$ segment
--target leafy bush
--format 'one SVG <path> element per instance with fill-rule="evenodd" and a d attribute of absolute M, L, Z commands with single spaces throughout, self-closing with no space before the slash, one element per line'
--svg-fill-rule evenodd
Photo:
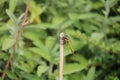
<path fill-rule="evenodd" d="M 119 68 L 120 64 L 119 56 L 120 50 L 120 35 L 119 37 L 120 31 L 120 9 L 119 0 L 31 0 L 31 3 L 29 11 L 29 15 L 28 19 L 30 22 L 30 24 L 26 26 L 23 32 L 15 53 L 13 54 L 13 58 L 11 64 L 7 73 L 6 80 L 58 80 L 59 50 L 59 33 L 64 31 L 69 38 L 76 55 L 74 56 L 72 55 L 70 50 L 67 44 L 65 44 L 65 48 L 64 72 L 64 80 L 119 80 L 120 70 Z M 2 74 L 5 64 L 11 51 L 13 45 L 15 41 L 16 35 L 21 24 L 21 20 L 22 20 L 26 2 L 28 0 L 0 0 L 0 11 L 1 9 L 0 18 L 0 48 L 1 46 L 0 55 L 0 73 Z"/>

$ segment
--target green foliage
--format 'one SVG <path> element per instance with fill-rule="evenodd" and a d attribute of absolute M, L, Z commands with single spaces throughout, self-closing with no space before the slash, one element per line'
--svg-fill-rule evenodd
<path fill-rule="evenodd" d="M 7 50 L 7 49 L 12 47 L 15 41 L 16 40 L 12 39 L 8 38 L 9 39 L 5 39 L 2 45 L 2 50 Z"/>
<path fill-rule="evenodd" d="M 2 80 L 2 78 L 0 78 L 0 80 Z"/>
<path fill-rule="evenodd" d="M 119 0 L 31 0 L 28 18 L 27 18 L 31 23 L 25 27 L 23 31 L 15 52 L 13 55 L 13 58 L 6 76 L 6 80 L 58 80 L 59 54 L 59 33 L 64 32 L 68 37 L 75 52 L 75 56 L 71 54 L 71 52 L 67 44 L 65 42 L 64 47 L 64 80 L 120 80 L 120 68 L 119 70 L 120 62 L 120 34 L 120 9 Z M 10 52 L 15 41 L 16 36 L 18 33 L 24 13 L 26 2 L 28 0 L 20 0 L 22 1 L 14 0 L 1 0 L 0 3 L 0 46 L 1 50 L 0 51 L 0 75 L 2 72 Z"/>
<path fill-rule="evenodd" d="M 86 66 L 84 65 L 73 63 L 71 64 L 66 64 L 64 67 L 64 74 L 69 74 L 80 71 L 84 69 L 85 69 Z"/>
<path fill-rule="evenodd" d="M 91 67 L 87 74 L 86 80 L 94 80 L 95 74 L 95 67 Z"/>

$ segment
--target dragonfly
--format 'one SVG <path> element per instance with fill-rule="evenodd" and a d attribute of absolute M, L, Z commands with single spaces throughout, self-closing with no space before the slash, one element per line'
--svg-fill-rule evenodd
<path fill-rule="evenodd" d="M 66 35 L 64 37 L 65 42 L 67 43 L 70 50 L 71 50 L 72 54 L 75 54 L 71 44 L 70 41 Z"/>

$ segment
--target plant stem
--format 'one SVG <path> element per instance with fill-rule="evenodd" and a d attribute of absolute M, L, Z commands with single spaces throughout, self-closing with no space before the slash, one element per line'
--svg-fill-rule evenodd
<path fill-rule="evenodd" d="M 22 21 L 22 23 L 17 35 L 16 38 L 15 42 L 12 48 L 12 51 L 9 56 L 6 64 L 2 74 L 2 80 L 4 80 L 6 73 L 8 69 L 10 63 L 12 59 L 13 54 L 15 51 L 20 37 L 25 26 L 26 25 L 28 24 L 27 18 L 26 20 L 28 14 L 28 10 L 30 6 L 30 0 L 28 0 L 28 1 L 25 12 L 24 17 Z"/>
<path fill-rule="evenodd" d="M 63 32 L 61 33 L 60 34 L 60 54 L 59 67 L 59 80 L 62 80 L 63 78 L 63 66 L 64 54 L 64 44 L 63 46 L 64 42 L 64 36 L 65 36 Z"/>

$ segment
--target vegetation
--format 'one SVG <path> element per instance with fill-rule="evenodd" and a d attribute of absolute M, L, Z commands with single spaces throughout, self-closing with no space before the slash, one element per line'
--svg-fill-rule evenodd
<path fill-rule="evenodd" d="M 15 53 L 13 53 L 13 57 L 5 78 L 5 80 L 58 80 L 59 58 L 59 33 L 64 32 L 68 37 L 75 52 L 75 57 L 71 52 L 67 44 L 65 42 L 64 55 L 64 76 L 63 80 L 120 80 L 120 68 L 119 70 L 120 62 L 120 6 L 120 0 L 31 0 L 29 12 L 27 20 L 31 21 L 24 29 L 21 37 L 19 40 Z M 27 0 L 0 0 L 0 49 L 0 74 L 2 74 L 4 68 L 10 54 L 20 27 L 24 14 L 23 14 L 26 6 Z"/>

